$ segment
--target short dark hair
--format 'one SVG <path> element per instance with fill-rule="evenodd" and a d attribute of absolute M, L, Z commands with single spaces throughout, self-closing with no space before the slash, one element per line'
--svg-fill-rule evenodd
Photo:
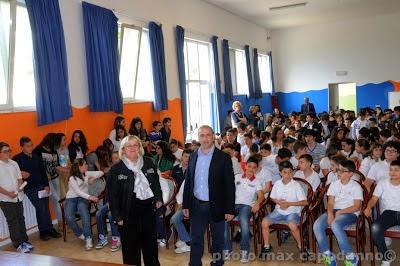
<path fill-rule="evenodd" d="M 236 148 L 234 144 L 229 143 L 225 143 L 227 144 L 224 144 L 224 148 L 228 148 L 234 150 L 236 149 L 234 148 Z"/>
<path fill-rule="evenodd" d="M 0 142 L 0 150 L 4 147 L 10 147 L 8 143 L 2 142 Z"/>
<path fill-rule="evenodd" d="M 248 133 L 246 133 L 245 132 L 244 137 L 246 137 L 250 139 L 252 139 L 252 134 Z"/>
<path fill-rule="evenodd" d="M 292 154 L 290 150 L 286 148 L 282 148 L 278 150 L 278 152 L 277 156 L 282 159 L 285 158 L 291 158 Z"/>
<path fill-rule="evenodd" d="M 169 117 L 165 117 L 162 121 L 163 124 L 165 124 L 172 121 L 173 120 Z"/>
<path fill-rule="evenodd" d="M 171 139 L 170 144 L 170 145 L 173 144 L 178 146 L 179 144 L 179 142 L 175 139 Z"/>
<path fill-rule="evenodd" d="M 296 142 L 296 140 L 290 137 L 283 139 L 282 144 L 283 147 L 285 148 L 289 147 L 289 145 Z"/>
<path fill-rule="evenodd" d="M 157 120 L 158 121 L 153 121 L 152 124 L 153 127 L 155 127 L 159 124 L 161 124 L 161 122 Z"/>
<path fill-rule="evenodd" d="M 260 150 L 264 150 L 271 151 L 271 145 L 267 143 L 264 144 L 263 143 L 260 147 Z"/>
<path fill-rule="evenodd" d="M 342 167 L 347 169 L 349 171 L 354 173 L 355 171 L 356 173 L 356 168 L 355 163 L 351 160 L 345 160 L 341 162 L 340 161 L 340 166 L 342 166 Z"/>
<path fill-rule="evenodd" d="M 391 136 L 391 131 L 388 129 L 382 129 L 384 130 L 380 131 L 379 135 L 383 137 L 388 138 Z"/>
<path fill-rule="evenodd" d="M 293 171 L 293 166 L 291 162 L 289 161 L 282 161 L 284 162 L 280 162 L 279 165 L 279 169 L 280 173 L 283 169 L 292 169 Z"/>
<path fill-rule="evenodd" d="M 257 137 L 261 137 L 261 130 L 258 128 L 254 128 L 252 131 L 252 133 L 256 135 Z"/>
<path fill-rule="evenodd" d="M 25 144 L 31 142 L 31 139 L 30 138 L 26 136 L 22 136 L 19 141 L 19 143 L 21 147 Z"/>
<path fill-rule="evenodd" d="M 239 128 L 243 130 L 247 129 L 246 128 L 246 124 L 244 122 L 240 122 L 237 124 L 237 128 Z"/>
<path fill-rule="evenodd" d="M 341 155 L 336 155 L 331 157 L 330 160 L 331 160 L 336 163 L 339 164 L 343 161 L 347 160 L 347 159 L 344 155 L 340 154 Z"/>
<path fill-rule="evenodd" d="M 253 143 L 250 148 L 250 152 L 254 153 L 258 153 L 259 151 L 259 146 L 255 143 Z"/>
<path fill-rule="evenodd" d="M 299 149 L 306 148 L 307 146 L 307 144 L 301 141 L 296 141 L 294 144 L 293 149 L 295 153 L 297 153 Z"/>
<path fill-rule="evenodd" d="M 395 160 L 391 162 L 390 166 L 400 166 L 400 160 Z"/>
<path fill-rule="evenodd" d="M 394 109 L 394 111 L 400 112 L 400 106 L 395 106 Z"/>
<path fill-rule="evenodd" d="M 189 154 L 189 155 L 193 153 L 193 150 L 189 149 L 184 149 L 182 154 Z"/>
<path fill-rule="evenodd" d="M 302 154 L 304 155 L 301 155 L 299 159 L 304 159 L 308 161 L 312 166 L 313 162 L 313 159 L 311 155 L 307 154 Z"/>
<path fill-rule="evenodd" d="M 400 154 L 400 143 L 396 141 L 390 141 L 386 143 L 383 147 L 383 151 L 387 150 L 385 149 L 389 147 L 394 148 L 397 150 L 398 154 Z"/>
<path fill-rule="evenodd" d="M 259 164 L 259 161 L 256 157 L 252 156 L 250 156 L 247 160 L 246 164 L 253 163 L 255 163 L 257 166 L 258 168 Z"/>

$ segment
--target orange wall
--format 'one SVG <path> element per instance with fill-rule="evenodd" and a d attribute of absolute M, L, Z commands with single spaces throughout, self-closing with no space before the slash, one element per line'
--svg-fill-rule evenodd
<path fill-rule="evenodd" d="M 107 137 L 112 129 L 114 118 L 118 115 L 112 112 L 90 112 L 88 107 L 83 108 L 73 108 L 73 116 L 68 120 L 44 126 L 37 126 L 36 112 L 22 112 L 6 113 L 0 114 L 0 141 L 4 141 L 10 144 L 14 155 L 19 152 L 19 138 L 22 136 L 29 136 L 33 141 L 36 146 L 46 134 L 50 132 L 61 132 L 66 134 L 68 143 L 74 130 L 81 129 L 84 133 L 88 141 L 89 149 L 94 150 Z M 123 115 L 126 120 L 126 126 L 128 130 L 132 118 L 138 116 L 143 120 L 144 126 L 148 131 L 152 130 L 151 122 L 155 120 L 161 120 L 167 116 L 172 118 L 172 137 L 184 141 L 181 110 L 181 99 L 168 100 L 169 109 L 167 111 L 153 112 L 152 103 L 148 102 L 144 103 L 134 103 L 124 104 L 124 111 Z"/>

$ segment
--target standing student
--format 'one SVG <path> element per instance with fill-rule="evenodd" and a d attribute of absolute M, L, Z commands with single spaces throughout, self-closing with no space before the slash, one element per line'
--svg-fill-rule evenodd
<path fill-rule="evenodd" d="M 162 122 L 163 124 L 163 126 L 160 131 L 161 132 L 162 140 L 168 143 L 170 142 L 171 138 L 171 134 L 172 130 L 171 129 L 172 119 L 169 117 L 165 117 Z"/>
<path fill-rule="evenodd" d="M 18 165 L 16 162 L 10 159 L 10 152 L 11 154 L 10 146 L 4 142 L 0 142 L 0 209 L 2 210 L 7 222 L 11 240 L 13 245 L 17 250 L 17 252 L 24 253 L 29 253 L 33 246 L 28 241 L 28 237 L 26 233 L 25 219 L 23 213 L 23 193 L 21 189 L 19 189 L 23 182 L 22 175 Z"/>
<path fill-rule="evenodd" d="M 108 177 L 110 181 L 109 194 L 109 203 L 113 218 L 117 222 L 122 244 L 123 264 L 141 265 L 141 254 L 143 254 L 143 258 L 145 265 L 159 266 L 156 230 L 156 222 L 155 209 L 162 207 L 162 194 L 156 167 L 151 159 L 144 156 L 144 151 L 141 140 L 135 136 L 128 136 L 122 141 L 119 153 L 121 160 L 111 168 Z"/>
<path fill-rule="evenodd" d="M 92 238 L 90 217 L 89 210 L 89 201 L 94 202 L 98 202 L 98 197 L 89 195 L 88 187 L 94 180 L 104 175 L 103 171 L 88 171 L 88 166 L 83 158 L 76 159 L 72 165 L 71 172 L 71 176 L 69 180 L 68 187 L 69 188 L 66 196 L 65 205 L 65 212 L 67 223 L 77 237 L 86 242 L 86 250 L 89 250 L 93 248 L 93 242 Z M 82 221 L 82 228 L 79 227 L 76 221 L 76 213 L 78 212 Z"/>
<path fill-rule="evenodd" d="M 331 250 L 329 250 L 327 237 L 326 236 L 326 229 L 330 226 L 338 242 L 339 248 L 346 258 L 345 265 L 356 266 L 358 263 L 359 258 L 353 251 L 345 231 L 346 226 L 354 224 L 357 220 L 360 211 L 363 198 L 363 192 L 361 186 L 355 181 L 351 179 L 356 170 L 354 162 L 350 160 L 341 161 L 338 171 L 337 171 L 340 179 L 330 184 L 327 194 L 328 197 L 327 210 L 324 214 L 317 219 L 313 226 L 313 230 L 319 246 L 320 251 L 323 255 L 325 260 L 325 265 L 333 266 L 336 265 L 335 257 Z"/>
<path fill-rule="evenodd" d="M 42 160 L 37 154 L 33 153 L 33 145 L 31 139 L 27 137 L 20 137 L 20 147 L 22 148 L 22 152 L 14 156 L 13 160 L 17 162 L 27 184 L 23 190 L 35 208 L 39 232 L 40 239 L 46 241 L 51 238 L 60 238 L 61 234 L 54 229 L 52 223 L 49 207 L 49 197 L 39 198 L 37 193 L 42 190 L 50 191 L 49 183 Z"/>
<path fill-rule="evenodd" d="M 384 232 L 389 228 L 400 225 L 400 160 L 391 161 L 389 175 L 391 179 L 386 179 L 379 182 L 378 183 L 374 191 L 373 196 L 370 200 L 364 212 L 367 217 L 372 217 L 372 208 L 376 206 L 378 200 L 380 201 L 381 213 L 379 217 L 372 226 L 372 235 L 376 246 L 380 254 L 383 255 L 382 266 L 390 266 L 393 258 L 389 257 L 387 252 L 388 248 L 385 242 Z"/>
<path fill-rule="evenodd" d="M 84 158 L 85 158 L 86 154 L 88 150 L 88 145 L 85 136 L 81 130 L 75 130 L 72 135 L 71 141 L 68 147 L 71 163 L 73 163 L 75 159 Z"/>
<path fill-rule="evenodd" d="M 192 242 L 191 243 L 190 266 L 198 266 L 202 265 L 201 259 L 203 255 L 204 247 L 204 234 L 208 224 L 210 224 L 212 239 L 212 246 L 213 260 L 211 265 L 223 265 L 222 253 L 224 246 L 224 229 L 225 221 L 232 221 L 235 211 L 235 188 L 232 162 L 228 155 L 214 147 L 214 133 L 211 127 L 207 126 L 201 126 L 198 131 L 200 144 L 200 148 L 190 156 L 187 178 L 185 184 L 182 209 L 185 217 L 190 217 Z"/>

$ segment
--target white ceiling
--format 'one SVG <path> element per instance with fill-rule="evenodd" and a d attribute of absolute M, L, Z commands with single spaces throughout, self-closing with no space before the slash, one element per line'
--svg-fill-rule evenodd
<path fill-rule="evenodd" d="M 256 24 L 266 28 L 271 29 L 300 26 L 305 25 L 354 19 L 400 12 L 400 0 L 202 0 L 241 17 Z M 307 1 L 307 5 L 293 8 L 271 11 L 268 8 L 299 3 Z"/>

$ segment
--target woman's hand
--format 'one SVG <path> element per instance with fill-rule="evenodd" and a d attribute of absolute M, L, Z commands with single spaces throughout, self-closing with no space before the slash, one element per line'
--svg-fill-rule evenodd
<path fill-rule="evenodd" d="M 156 208 L 158 209 L 164 204 L 160 201 L 157 201 L 156 204 Z"/>
<path fill-rule="evenodd" d="M 90 199 L 88 200 L 96 203 L 100 200 L 95 196 L 91 196 L 87 199 Z"/>

